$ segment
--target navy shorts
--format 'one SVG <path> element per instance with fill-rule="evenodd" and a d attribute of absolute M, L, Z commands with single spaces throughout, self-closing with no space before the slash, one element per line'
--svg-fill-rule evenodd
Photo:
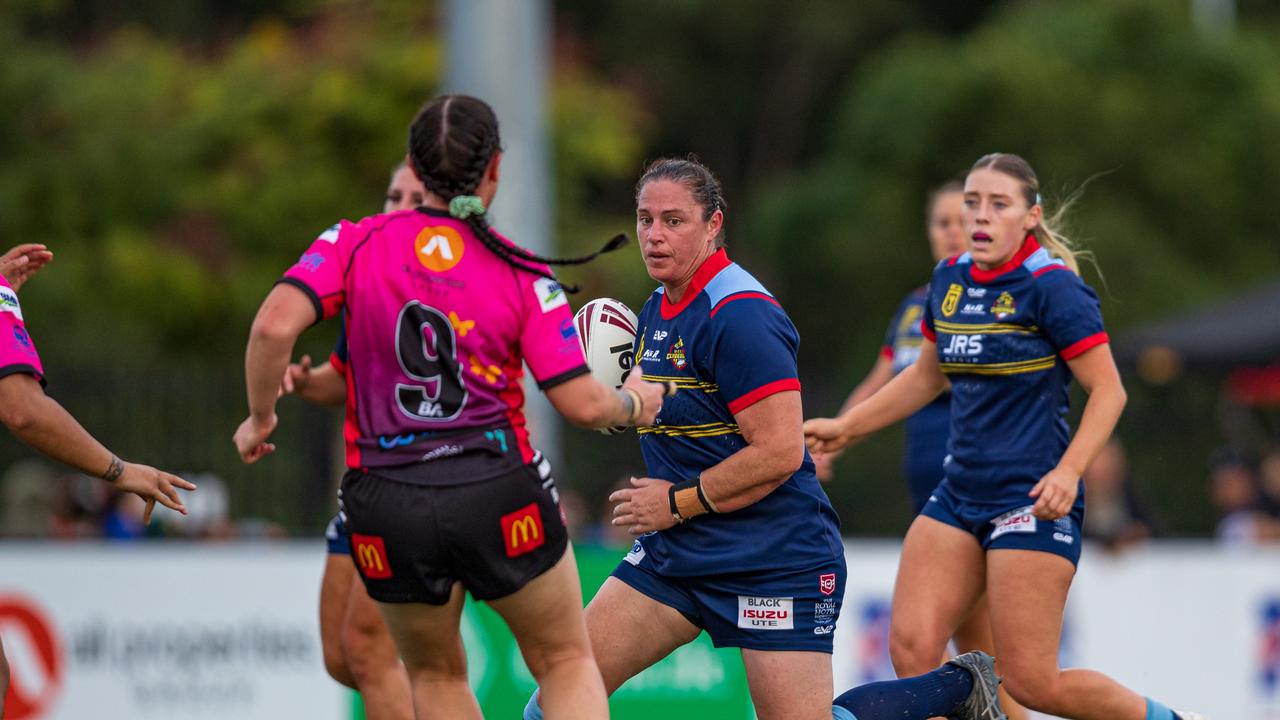
<path fill-rule="evenodd" d="M 1021 502 L 1014 504 L 972 503 L 957 499 L 945 484 L 937 487 L 921 514 L 973 534 L 984 550 L 1009 549 L 1040 551 L 1062 556 L 1077 566 L 1081 555 L 1081 531 L 1084 514 L 1084 499 L 1079 496 L 1069 515 L 1052 521 L 1039 520 L 1032 513 L 1032 504 Z"/>
<path fill-rule="evenodd" d="M 328 554 L 350 556 L 350 540 L 346 528 L 344 512 L 340 509 L 327 526 L 325 533 Z"/>
<path fill-rule="evenodd" d="M 845 586 L 846 568 L 842 554 L 829 565 L 801 570 L 783 570 L 690 577 L 668 577 L 656 572 L 638 540 L 632 550 L 611 574 L 641 593 L 680 612 L 695 625 L 707 632 L 715 647 L 733 647 L 766 651 L 814 651 L 832 653 L 835 626 L 840 612 Z"/>

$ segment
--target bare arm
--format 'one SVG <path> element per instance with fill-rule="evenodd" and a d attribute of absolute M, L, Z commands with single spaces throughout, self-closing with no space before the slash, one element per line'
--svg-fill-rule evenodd
<path fill-rule="evenodd" d="M 624 390 L 616 390 L 605 385 L 589 375 L 581 375 L 547 390 L 546 395 L 552 406 L 570 422 L 578 427 L 599 428 L 627 425 L 651 425 L 660 411 L 667 388 L 664 384 L 642 381 L 639 369 L 635 368 L 629 373 L 623 386 Z M 635 408 L 635 398 L 640 399 L 640 408 Z M 635 393 L 629 400 L 627 390 Z"/>
<path fill-rule="evenodd" d="M 744 409 L 734 416 L 748 445 L 699 474 L 702 493 L 711 507 L 705 507 L 696 499 L 696 490 L 676 488 L 677 505 L 683 517 L 689 518 L 708 511 L 729 512 L 749 506 L 761 500 L 792 476 L 802 464 L 804 456 L 801 397 L 799 391 L 784 391 L 769 396 Z M 666 480 L 645 477 L 632 479 L 633 487 L 616 491 L 609 498 L 616 503 L 612 523 L 636 534 L 666 529 L 677 522 L 671 508 L 672 483 Z M 681 494 L 688 494 L 689 502 L 681 500 Z"/>
<path fill-rule="evenodd" d="M 1088 395 L 1079 426 L 1066 451 L 1056 467 L 1042 478 L 1029 494 L 1036 500 L 1033 512 L 1042 519 L 1057 519 L 1069 513 L 1077 495 L 1079 478 L 1109 439 L 1127 402 L 1127 397 L 1112 355 L 1109 344 L 1101 344 L 1066 362 L 1075 378 Z"/>
<path fill-rule="evenodd" d="M 908 417 L 932 401 L 948 387 L 948 381 L 939 367 L 935 343 L 926 339 L 922 344 L 920 354 L 916 362 L 888 382 L 883 388 L 834 419 L 820 418 L 804 422 L 804 433 L 811 452 L 834 452 L 857 442 L 875 432 Z"/>
<path fill-rule="evenodd" d="M 877 359 L 872 368 L 864 378 L 852 391 L 846 399 L 839 412 L 842 414 L 850 409 L 855 405 L 869 398 L 890 382 L 894 376 L 891 360 L 882 354 L 877 356 Z"/>
<path fill-rule="evenodd" d="M 276 425 L 275 407 L 284 374 L 298 336 L 316 320 L 314 307 L 308 297 L 298 288 L 288 284 L 278 284 L 272 290 L 262 304 L 251 329 L 245 360 L 246 384 L 250 414 L 235 433 L 234 440 L 241 458 L 247 463 L 252 463 L 274 450 L 274 445 L 266 442 Z"/>
<path fill-rule="evenodd" d="M 25 373 L 16 373 L 0 378 L 0 420 L 19 440 L 52 459 L 70 466 L 86 474 L 106 479 L 120 490 L 135 493 L 147 501 L 145 519 L 149 520 L 155 501 L 185 515 L 186 510 L 174 487 L 192 490 L 196 487 L 187 481 L 151 467 L 122 462 L 91 435 L 57 402 L 45 394 L 35 377 Z"/>
<path fill-rule="evenodd" d="M 279 391 L 280 395 L 293 394 L 312 404 L 324 407 L 342 406 L 346 401 L 346 378 L 329 362 L 312 369 L 310 355 L 304 355 L 298 363 L 291 363 L 287 366 Z"/>

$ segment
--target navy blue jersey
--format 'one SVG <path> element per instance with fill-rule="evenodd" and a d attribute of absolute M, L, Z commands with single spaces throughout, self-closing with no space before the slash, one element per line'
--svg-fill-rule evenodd
<path fill-rule="evenodd" d="M 1060 260 L 1052 257 L 1030 236 L 1020 250 L 1004 265 L 985 271 L 975 265 L 968 253 L 941 262 L 934 272 L 921 326 L 925 336 L 936 342 L 940 366 L 952 383 L 950 459 L 945 468 L 946 482 L 954 495 L 969 502 L 1025 502 L 1027 492 L 1059 461 L 1070 440 L 1065 416 L 1068 410 L 1071 373 L 1065 362 L 1108 340 L 1104 330 L 1097 295 Z"/>
<path fill-rule="evenodd" d="M 781 307 L 761 284 L 719 250 L 699 268 L 679 303 L 673 305 L 659 288 L 640 311 L 635 356 L 646 380 L 674 380 L 679 392 L 666 400 L 654 426 L 637 428 L 649 476 L 675 482 L 691 480 L 747 446 L 734 415 L 774 393 L 800 389 L 797 367 L 798 332 Z M 731 513 L 704 515 L 642 539 L 641 552 L 649 555 L 657 572 L 672 576 L 692 576 L 775 569 L 802 569 L 826 564 L 843 552 L 837 516 L 817 480 L 807 451 L 801 468 L 781 486 L 755 504 Z"/>

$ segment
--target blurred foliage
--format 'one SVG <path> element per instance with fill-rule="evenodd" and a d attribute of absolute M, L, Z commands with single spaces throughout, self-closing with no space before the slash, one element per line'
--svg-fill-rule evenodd
<path fill-rule="evenodd" d="M 632 224 L 632 186 L 645 158 L 694 152 L 721 174 L 729 201 L 730 252 L 781 298 L 804 337 L 800 359 L 809 414 L 832 412 L 874 359 L 887 320 L 903 294 L 929 277 L 922 208 L 925 193 L 993 149 L 1021 153 L 1038 169 L 1051 208 L 1085 186 L 1068 229 L 1095 251 L 1107 282 L 1085 271 L 1099 288 L 1113 333 L 1276 275 L 1280 262 L 1280 206 L 1268 200 L 1280 162 L 1280 52 L 1274 3 L 1240 0 L 1240 28 L 1230 37 L 1196 34 L 1186 3 L 1157 0 L 994 2 L 813 0 L 799 9 L 769 0 L 652 0 L 644 5 L 557 0 L 552 116 L 558 242 L 566 253 L 591 249 Z M 128 454 L 220 472 L 255 506 L 264 501 L 255 484 L 269 471 L 239 468 L 226 441 L 244 400 L 236 379 L 250 318 L 272 282 L 320 230 L 340 217 L 357 218 L 374 211 L 415 109 L 438 88 L 444 56 L 435 2 L 335 0 L 214 1 L 12 0 L 0 11 L 0 145 L 0 232 L 10 239 L 48 242 L 56 263 L 22 292 L 28 318 L 52 379 L 50 391 Z M 1133 401 L 1119 433 L 1130 442 L 1139 479 L 1166 507 L 1173 530 L 1205 530 L 1211 521 L 1200 460 L 1218 440 L 1212 380 L 1157 391 L 1129 382 Z M 830 491 L 850 532 L 895 532 L 906 526 L 907 503 L 899 472 L 900 431 L 894 429 L 846 455 Z M 633 441 L 569 432 L 570 483 L 598 492 L 639 462 Z M 653 287 L 631 249 L 564 274 L 584 287 L 582 298 L 611 295 L 638 307 Z M 153 447 L 164 425 L 109 412 L 116 404 L 162 403 L 181 416 L 185 392 L 201 436 Z M 306 334 L 302 350 L 325 356 L 333 328 Z M 276 474 L 305 475 L 302 455 L 276 463 Z M 104 397 L 91 391 L 94 375 L 117 384 Z M 129 392 L 144 377 L 156 386 Z"/>

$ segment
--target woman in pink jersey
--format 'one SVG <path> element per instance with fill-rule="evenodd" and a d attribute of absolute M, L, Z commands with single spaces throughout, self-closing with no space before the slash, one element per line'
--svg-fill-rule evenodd
<path fill-rule="evenodd" d="M 270 453 L 277 392 L 295 340 L 309 324 L 342 312 L 347 341 L 347 472 L 342 491 L 353 557 L 371 597 L 377 601 L 409 674 L 417 717 L 480 718 L 469 684 L 458 625 L 465 591 L 488 603 L 510 624 L 553 718 L 607 717 L 603 685 L 587 638 L 577 575 L 548 462 L 530 446 L 523 413 L 522 363 L 527 365 L 555 408 L 573 423 L 587 427 L 653 423 L 665 388 L 632 375 L 618 391 L 589 377 L 564 291 L 546 266 L 556 262 L 521 249 L 486 226 L 482 214 L 498 189 L 500 154 L 497 120 L 488 104 L 472 97 L 449 95 L 426 104 L 410 130 L 410 163 L 427 191 L 424 207 L 339 224 L 322 234 L 267 298 L 255 321 L 246 357 L 250 414 L 234 437 L 242 458 L 251 463 Z"/>

